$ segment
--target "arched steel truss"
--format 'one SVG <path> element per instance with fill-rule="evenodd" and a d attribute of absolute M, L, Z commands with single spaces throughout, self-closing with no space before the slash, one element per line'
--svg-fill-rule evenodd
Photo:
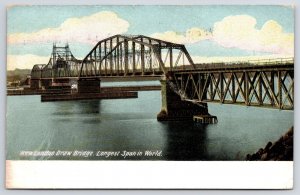
<path fill-rule="evenodd" d="M 31 79 L 40 79 L 42 77 L 42 73 L 43 69 L 46 65 L 47 64 L 38 64 L 34 65 L 31 71 Z"/>
<path fill-rule="evenodd" d="M 87 55 L 83 60 L 80 72 L 80 77 L 120 76 L 139 75 L 160 75 L 167 74 L 168 71 L 176 69 L 190 69 L 194 68 L 194 63 L 184 45 L 164 41 L 141 35 L 135 36 L 116 35 L 100 41 L 95 46 Z"/>

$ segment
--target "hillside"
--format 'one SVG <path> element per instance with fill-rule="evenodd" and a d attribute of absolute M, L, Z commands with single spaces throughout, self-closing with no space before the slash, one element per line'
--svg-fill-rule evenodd
<path fill-rule="evenodd" d="M 31 73 L 31 69 L 17 69 L 13 70 L 8 70 L 7 73 L 7 81 L 13 82 L 14 81 L 21 81 L 26 79 L 27 75 L 29 75 Z"/>

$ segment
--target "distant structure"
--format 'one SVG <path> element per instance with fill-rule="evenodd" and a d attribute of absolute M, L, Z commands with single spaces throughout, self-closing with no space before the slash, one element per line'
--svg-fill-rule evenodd
<path fill-rule="evenodd" d="M 33 66 L 31 73 L 31 83 L 30 87 L 33 89 L 48 88 L 52 86 L 63 85 L 68 85 L 69 81 L 68 77 L 78 77 L 82 61 L 75 58 L 69 48 L 69 44 L 67 44 L 63 47 L 58 46 L 54 43 L 52 51 L 48 64 L 37 64 Z M 56 78 L 57 80 L 58 77 L 61 81 L 57 82 Z"/>

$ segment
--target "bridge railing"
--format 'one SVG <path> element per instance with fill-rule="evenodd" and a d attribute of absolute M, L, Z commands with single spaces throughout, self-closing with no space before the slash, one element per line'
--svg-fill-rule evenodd
<path fill-rule="evenodd" d="M 253 60 L 241 61 L 223 62 L 217 62 L 203 63 L 199 63 L 195 64 L 196 69 L 204 69 L 213 68 L 211 69 L 223 68 L 229 66 L 232 68 L 242 68 L 245 66 L 258 66 L 277 65 L 287 65 L 294 64 L 294 58 L 274 58 L 272 59 L 265 59 Z"/>
<path fill-rule="evenodd" d="M 250 64 L 260 65 L 273 64 L 287 64 L 294 63 L 294 58 L 274 58 L 272 59 L 268 59 L 252 60 L 251 60 L 246 61 Z"/>

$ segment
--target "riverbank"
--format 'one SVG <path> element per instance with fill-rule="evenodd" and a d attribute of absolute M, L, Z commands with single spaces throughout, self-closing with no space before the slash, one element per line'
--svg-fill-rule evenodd
<path fill-rule="evenodd" d="M 275 142 L 273 144 L 272 142 L 268 142 L 264 149 L 260 148 L 256 153 L 247 155 L 246 159 L 251 161 L 260 160 L 265 161 L 269 160 L 280 161 L 293 161 L 293 127 L 291 127 L 288 131 Z"/>

